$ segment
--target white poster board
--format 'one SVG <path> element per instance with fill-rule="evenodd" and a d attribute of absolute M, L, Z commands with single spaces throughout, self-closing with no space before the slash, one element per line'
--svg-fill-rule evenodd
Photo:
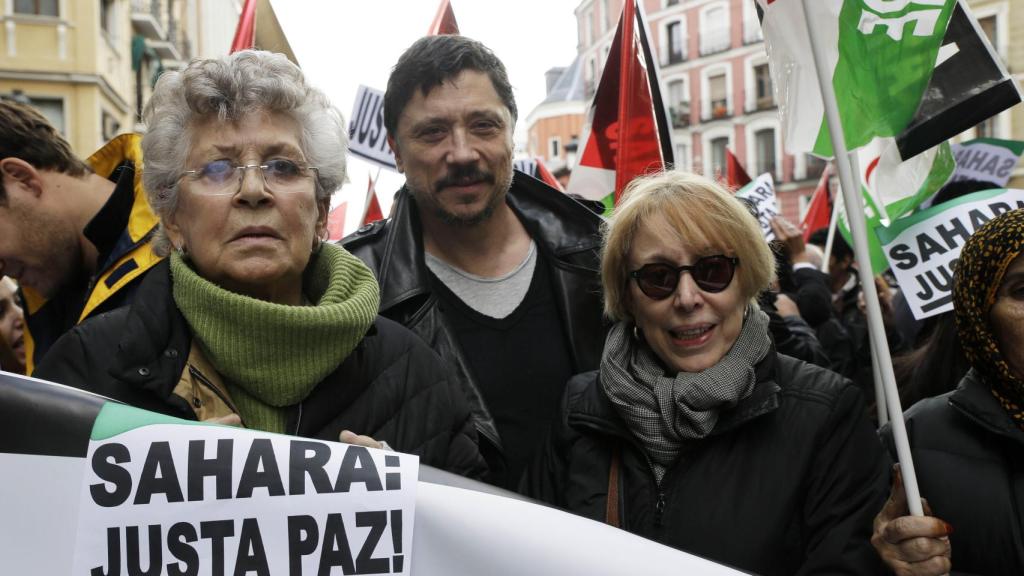
<path fill-rule="evenodd" d="M 774 187 L 774 181 L 771 173 L 763 173 L 736 192 L 736 197 L 746 199 L 756 208 L 758 221 L 766 240 L 770 242 L 776 237 L 771 226 L 771 221 L 781 213 Z"/>
<path fill-rule="evenodd" d="M 955 266 L 963 246 L 976 230 L 990 220 L 1005 212 L 1024 207 L 1024 190 L 997 189 L 970 194 L 933 207 L 908 217 L 896 220 L 889 228 L 879 227 L 875 229 L 884 251 L 915 318 L 921 320 L 953 309 L 952 292 Z"/>
<path fill-rule="evenodd" d="M 379 166 L 393 170 L 397 170 L 394 155 L 387 141 L 387 133 L 384 123 L 383 108 L 384 92 L 360 85 L 357 93 L 349 127 L 349 152 Z"/>

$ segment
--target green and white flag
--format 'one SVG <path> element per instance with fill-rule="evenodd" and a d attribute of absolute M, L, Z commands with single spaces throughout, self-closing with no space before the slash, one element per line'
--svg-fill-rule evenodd
<path fill-rule="evenodd" d="M 893 139 L 878 139 L 870 146 L 857 150 L 858 177 L 865 205 L 866 226 L 868 231 L 890 226 L 900 218 L 910 214 L 925 200 L 933 196 L 949 179 L 956 166 L 949 143 L 944 143 L 905 162 L 900 162 Z M 881 273 L 889 266 L 876 235 L 867 234 L 872 269 L 874 273 Z M 853 242 L 844 208 L 841 205 L 838 229 L 846 241 L 852 246 Z"/>
<path fill-rule="evenodd" d="M 826 48 L 822 54 L 832 75 L 847 147 L 851 150 L 869 144 L 874 138 L 893 138 L 900 134 L 913 119 L 931 78 L 956 0 L 813 0 L 809 5 L 808 19 L 819 33 Z M 763 30 L 787 145 L 789 151 L 813 153 L 823 157 L 831 157 L 833 153 L 804 12 L 802 0 L 758 0 L 764 9 Z"/>

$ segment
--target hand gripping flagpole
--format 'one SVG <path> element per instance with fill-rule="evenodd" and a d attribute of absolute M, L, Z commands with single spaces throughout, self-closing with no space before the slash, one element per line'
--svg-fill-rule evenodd
<path fill-rule="evenodd" d="M 822 54 L 821 39 L 809 16 L 808 5 L 815 0 L 800 0 L 804 15 L 804 21 L 809 37 L 837 167 L 855 252 L 859 265 L 859 276 L 866 303 L 869 334 L 876 353 L 878 366 L 882 376 L 887 407 L 891 417 L 891 428 L 901 468 L 910 514 L 917 516 L 924 516 L 914 467 L 897 389 L 877 292 L 870 264 L 863 199 L 851 168 L 831 73 Z"/>

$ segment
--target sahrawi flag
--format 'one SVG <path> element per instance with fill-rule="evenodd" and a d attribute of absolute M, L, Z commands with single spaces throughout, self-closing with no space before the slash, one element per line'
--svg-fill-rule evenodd
<path fill-rule="evenodd" d="M 589 114 L 589 125 L 581 155 L 571 177 L 567 192 L 605 203 L 607 213 L 612 210 L 626 184 L 637 176 L 661 169 L 674 162 L 667 114 L 661 98 L 656 69 L 657 64 L 649 44 L 644 18 L 635 0 L 626 0 Z"/>

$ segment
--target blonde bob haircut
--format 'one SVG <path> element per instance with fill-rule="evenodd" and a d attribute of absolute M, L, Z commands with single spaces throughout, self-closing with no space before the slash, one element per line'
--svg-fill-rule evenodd
<path fill-rule="evenodd" d="M 667 171 L 637 178 L 627 186 L 613 216 L 605 223 L 601 267 L 606 316 L 615 321 L 633 319 L 628 303 L 630 275 L 629 255 L 636 232 L 656 219 L 662 220 L 671 234 L 662 239 L 666 244 L 673 243 L 685 246 L 691 251 L 701 255 L 722 254 L 738 257 L 739 263 L 733 281 L 738 281 L 744 300 L 753 300 L 775 279 L 775 260 L 757 221 L 744 204 L 721 186 L 706 177 L 682 171 Z"/>

